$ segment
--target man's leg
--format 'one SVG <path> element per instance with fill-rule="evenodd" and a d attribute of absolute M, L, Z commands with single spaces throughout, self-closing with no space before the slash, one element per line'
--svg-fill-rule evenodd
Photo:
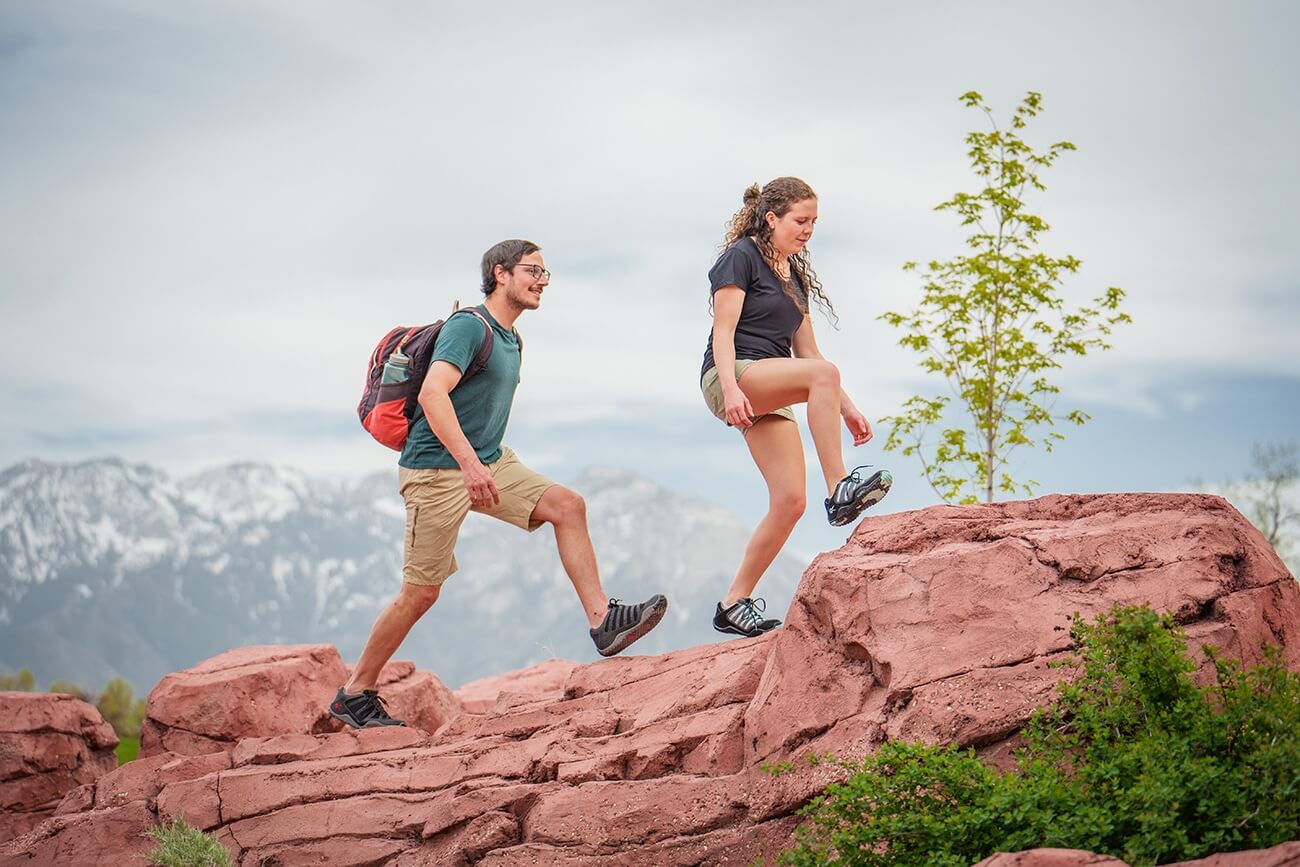
<path fill-rule="evenodd" d="M 621 652 L 657 625 L 667 610 L 667 599 L 658 593 L 644 602 L 630 605 L 607 599 L 602 588 L 595 555 L 588 531 L 585 504 L 580 495 L 525 467 L 510 449 L 503 448 L 503 458 L 490 467 L 501 497 L 498 505 L 480 510 L 530 531 L 550 522 L 554 529 L 561 562 L 578 595 L 589 623 L 591 638 L 601 656 L 611 656 Z"/>
<path fill-rule="evenodd" d="M 383 667 L 395 653 L 413 626 L 436 601 L 440 592 L 440 586 L 423 586 L 404 582 L 398 596 L 380 615 L 375 624 L 363 651 L 344 690 L 349 694 L 358 694 L 364 691 L 377 689 L 378 677 Z"/>
<path fill-rule="evenodd" d="M 606 599 L 600 581 L 596 560 L 587 525 L 585 503 L 578 493 L 554 484 L 546 490 L 533 509 L 531 520 L 551 523 L 554 527 L 558 551 L 563 565 L 582 603 L 589 622 L 591 636 L 601 656 L 611 656 L 619 653 L 655 627 L 667 610 L 667 599 L 658 593 L 644 602 L 630 605 Z"/>
<path fill-rule="evenodd" d="M 402 586 L 396 598 L 377 618 L 362 654 L 347 684 L 340 688 L 330 705 L 330 715 L 355 727 L 404 724 L 389 716 L 377 693 L 378 680 L 383 667 L 392 657 L 413 626 L 437 600 L 442 582 L 456 570 L 454 549 L 460 526 L 469 510 L 469 499 L 459 473 L 450 470 L 401 468 L 398 472 L 407 513 Z"/>
<path fill-rule="evenodd" d="M 558 485 L 553 485 L 547 489 L 538 501 L 531 515 L 531 521 L 551 523 L 554 528 L 558 552 L 563 566 L 577 593 L 591 628 L 597 628 L 604 619 L 608 609 L 607 600 L 600 581 L 597 563 L 587 525 L 585 502 L 576 492 Z"/>

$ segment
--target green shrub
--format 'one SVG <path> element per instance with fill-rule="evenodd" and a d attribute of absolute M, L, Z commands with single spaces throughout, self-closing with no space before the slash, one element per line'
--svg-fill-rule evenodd
<path fill-rule="evenodd" d="M 1204 857 L 1217 852 L 1269 847 L 1293 839 L 1300 827 L 1300 676 L 1287 670 L 1280 651 L 1270 648 L 1264 663 L 1250 671 L 1207 650 L 1217 674 L 1213 687 L 1197 688 L 1182 631 L 1149 608 L 1116 608 L 1090 625 L 1076 616 L 1072 633 L 1078 647 L 1079 676 L 1060 685 L 1055 703 L 1035 713 L 1025 730 L 1026 746 L 1017 753 L 1015 770 L 1002 775 L 980 763 L 972 750 L 890 742 L 861 763 L 836 762 L 852 772 L 844 782 L 832 785 L 801 812 L 812 820 L 797 831 L 795 848 L 779 856 L 783 865 L 969 865 L 993 853 L 1041 847 L 1077 848 L 1115 856 L 1137 867 Z"/>
<path fill-rule="evenodd" d="M 189 825 L 178 817 L 170 823 L 153 827 L 148 832 L 160 845 L 148 855 L 149 863 L 161 867 L 232 867 L 230 856 L 226 849 L 212 837 Z"/>

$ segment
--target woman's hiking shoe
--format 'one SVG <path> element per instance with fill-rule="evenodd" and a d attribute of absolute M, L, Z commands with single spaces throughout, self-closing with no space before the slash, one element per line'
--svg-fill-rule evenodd
<path fill-rule="evenodd" d="M 861 515 L 866 509 L 883 499 L 892 485 L 892 474 L 887 470 L 879 470 L 864 480 L 858 473 L 867 466 L 862 466 L 854 469 L 851 474 L 839 482 L 831 496 L 824 501 L 829 522 L 833 526 L 842 526 L 851 522 Z"/>
<path fill-rule="evenodd" d="M 615 599 L 609 599 L 607 615 L 599 626 L 590 630 L 590 634 L 599 654 L 606 657 L 616 655 L 654 628 L 666 613 L 668 603 L 665 596 L 657 594 L 641 604 L 626 605 Z"/>
<path fill-rule="evenodd" d="M 764 619 L 760 616 L 765 610 L 765 599 L 742 598 L 732 605 L 724 609 L 721 602 L 718 603 L 713 621 L 715 631 L 749 637 L 754 637 L 782 625 L 779 619 Z"/>
<path fill-rule="evenodd" d="M 393 719 L 388 713 L 385 704 L 376 691 L 366 690 L 356 696 L 345 693 L 344 688 L 340 687 L 329 708 L 330 716 L 356 728 L 363 728 L 389 726 L 405 726 L 405 721 Z"/>

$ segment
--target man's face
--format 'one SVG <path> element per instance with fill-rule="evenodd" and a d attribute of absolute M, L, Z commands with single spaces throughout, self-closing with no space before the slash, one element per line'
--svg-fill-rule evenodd
<path fill-rule="evenodd" d="M 522 257 L 519 263 L 510 269 L 503 269 L 499 276 L 499 285 L 496 291 L 505 292 L 506 299 L 514 305 L 524 309 L 537 309 L 540 305 L 542 292 L 549 283 L 549 273 L 545 269 L 544 260 L 539 250 Z"/>

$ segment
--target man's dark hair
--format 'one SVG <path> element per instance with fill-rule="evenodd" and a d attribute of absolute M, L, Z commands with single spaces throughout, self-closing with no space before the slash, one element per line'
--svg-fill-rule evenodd
<path fill-rule="evenodd" d="M 541 250 L 540 246 L 530 240 L 512 239 L 497 243 L 484 253 L 481 264 L 482 278 L 482 290 L 485 296 L 491 295 L 496 287 L 495 266 L 500 265 L 509 270 L 518 264 L 522 257 Z"/>

